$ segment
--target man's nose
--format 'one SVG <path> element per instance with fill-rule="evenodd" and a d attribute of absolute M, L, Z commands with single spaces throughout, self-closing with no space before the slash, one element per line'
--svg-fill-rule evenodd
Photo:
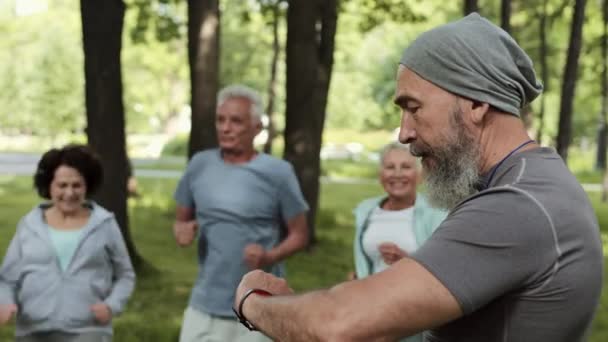
<path fill-rule="evenodd" d="M 230 130 L 230 123 L 226 121 L 219 123 L 219 127 L 220 131 L 225 132 Z"/>
<path fill-rule="evenodd" d="M 416 139 L 416 135 L 415 126 L 412 119 L 410 115 L 404 112 L 403 111 L 402 116 L 401 125 L 399 135 L 399 141 L 402 143 L 410 143 Z"/>

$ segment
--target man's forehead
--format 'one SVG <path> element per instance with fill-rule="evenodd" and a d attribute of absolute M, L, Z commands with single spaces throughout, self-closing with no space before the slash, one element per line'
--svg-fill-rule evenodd
<path fill-rule="evenodd" d="M 399 65 L 397 73 L 395 100 L 399 100 L 403 99 L 410 100 L 418 100 L 432 93 L 434 94 L 441 93 L 447 93 L 444 89 L 428 81 L 420 76 L 415 72 L 403 65 Z"/>
<path fill-rule="evenodd" d="M 218 106 L 217 113 L 239 115 L 250 115 L 252 106 L 252 104 L 250 100 L 244 97 L 231 97 L 228 98 Z"/>
<path fill-rule="evenodd" d="M 220 108 L 222 106 L 241 106 L 246 107 L 248 108 L 252 106 L 252 101 L 246 97 L 240 96 L 234 96 L 226 98 L 222 103 L 219 104 Z"/>
<path fill-rule="evenodd" d="M 416 87 L 425 86 L 433 86 L 433 84 L 425 80 L 410 69 L 405 66 L 400 65 L 397 72 L 397 87 L 405 87 L 408 89 Z"/>
<path fill-rule="evenodd" d="M 403 65 L 399 65 L 397 72 L 396 78 L 395 99 L 396 102 L 400 102 L 410 100 L 416 96 L 417 81 L 415 77 L 417 75 Z"/>

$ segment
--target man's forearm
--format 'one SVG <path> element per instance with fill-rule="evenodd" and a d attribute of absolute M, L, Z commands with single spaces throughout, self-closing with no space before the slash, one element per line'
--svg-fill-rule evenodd
<path fill-rule="evenodd" d="M 365 305 L 355 304 L 350 294 L 354 282 L 340 284 L 328 290 L 320 290 L 299 295 L 292 295 L 271 297 L 251 296 L 247 298 L 243 307 L 243 315 L 260 330 L 277 341 L 303 341 L 349 341 L 354 342 L 381 341 L 394 341 L 398 336 L 388 331 L 382 332 L 383 328 L 372 333 L 372 325 L 378 325 L 369 316 L 369 312 L 364 309 Z"/>
<path fill-rule="evenodd" d="M 401 302 L 399 298 L 402 292 L 410 292 L 407 288 L 395 286 L 390 290 L 386 289 L 386 281 L 370 283 L 371 277 L 360 280 L 345 282 L 326 290 L 322 290 L 299 295 L 292 295 L 269 297 L 251 296 L 246 299 L 243 309 L 244 316 L 263 332 L 278 341 L 395 341 L 402 337 L 413 335 L 426 329 L 435 323 L 420 322 L 419 306 L 415 300 L 410 303 Z M 394 279 L 389 283 L 396 285 L 403 283 L 400 279 Z"/>
<path fill-rule="evenodd" d="M 237 298 L 240 298 L 252 288 L 263 289 L 278 295 L 267 297 L 253 295 L 246 298 L 243 307 L 243 314 L 252 324 L 274 339 L 280 341 L 394 341 L 446 323 L 462 316 L 463 312 L 458 302 L 447 288 L 422 265 L 411 259 L 405 258 L 384 271 L 359 280 L 344 282 L 329 289 L 298 295 L 290 295 L 291 291 L 284 280 L 259 270 L 250 272 L 244 276 L 237 290 Z"/>
<path fill-rule="evenodd" d="M 176 241 L 179 246 L 184 247 L 191 245 L 195 239 L 196 235 L 196 221 L 194 220 L 183 221 L 176 218 L 173 225 L 173 230 L 174 236 Z"/>
<path fill-rule="evenodd" d="M 335 334 L 331 332 L 333 323 L 336 319 L 329 319 L 333 314 L 331 310 L 324 310 L 324 306 L 313 308 L 310 303 L 328 303 L 323 298 L 327 291 L 323 290 L 300 295 L 269 297 L 251 296 L 246 299 L 242 311 L 249 321 L 253 322 L 256 327 L 268 336 L 277 341 L 318 341 L 335 340 L 328 338 Z M 318 324 L 324 320 L 326 324 Z"/>
<path fill-rule="evenodd" d="M 267 252 L 269 258 L 273 264 L 281 261 L 295 253 L 305 248 L 309 239 L 306 235 L 298 234 L 291 234 L 279 244 Z"/>

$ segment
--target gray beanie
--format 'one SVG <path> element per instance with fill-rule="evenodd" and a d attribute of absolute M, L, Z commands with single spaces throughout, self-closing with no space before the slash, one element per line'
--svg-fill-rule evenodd
<path fill-rule="evenodd" d="M 531 59 L 521 48 L 509 34 L 475 12 L 464 18 L 435 28 L 420 35 L 404 52 L 400 63 L 428 81 L 452 93 L 474 100 L 487 103 L 503 111 L 519 116 L 521 108 L 537 97 L 543 89 L 542 85 L 536 77 Z"/>

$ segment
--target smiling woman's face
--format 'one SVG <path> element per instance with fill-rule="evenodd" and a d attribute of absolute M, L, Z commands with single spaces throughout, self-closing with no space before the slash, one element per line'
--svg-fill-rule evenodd
<path fill-rule="evenodd" d="M 416 189 L 418 174 L 416 163 L 416 158 L 407 151 L 402 149 L 393 149 L 386 153 L 382 162 L 380 174 L 380 181 L 389 197 L 396 199 L 404 199 L 414 194 Z"/>
<path fill-rule="evenodd" d="M 55 171 L 54 177 L 50 185 L 50 196 L 54 206 L 64 214 L 74 213 L 82 207 L 82 205 L 86 198 L 87 189 L 85 179 L 77 169 L 64 165 L 60 165 Z"/>

